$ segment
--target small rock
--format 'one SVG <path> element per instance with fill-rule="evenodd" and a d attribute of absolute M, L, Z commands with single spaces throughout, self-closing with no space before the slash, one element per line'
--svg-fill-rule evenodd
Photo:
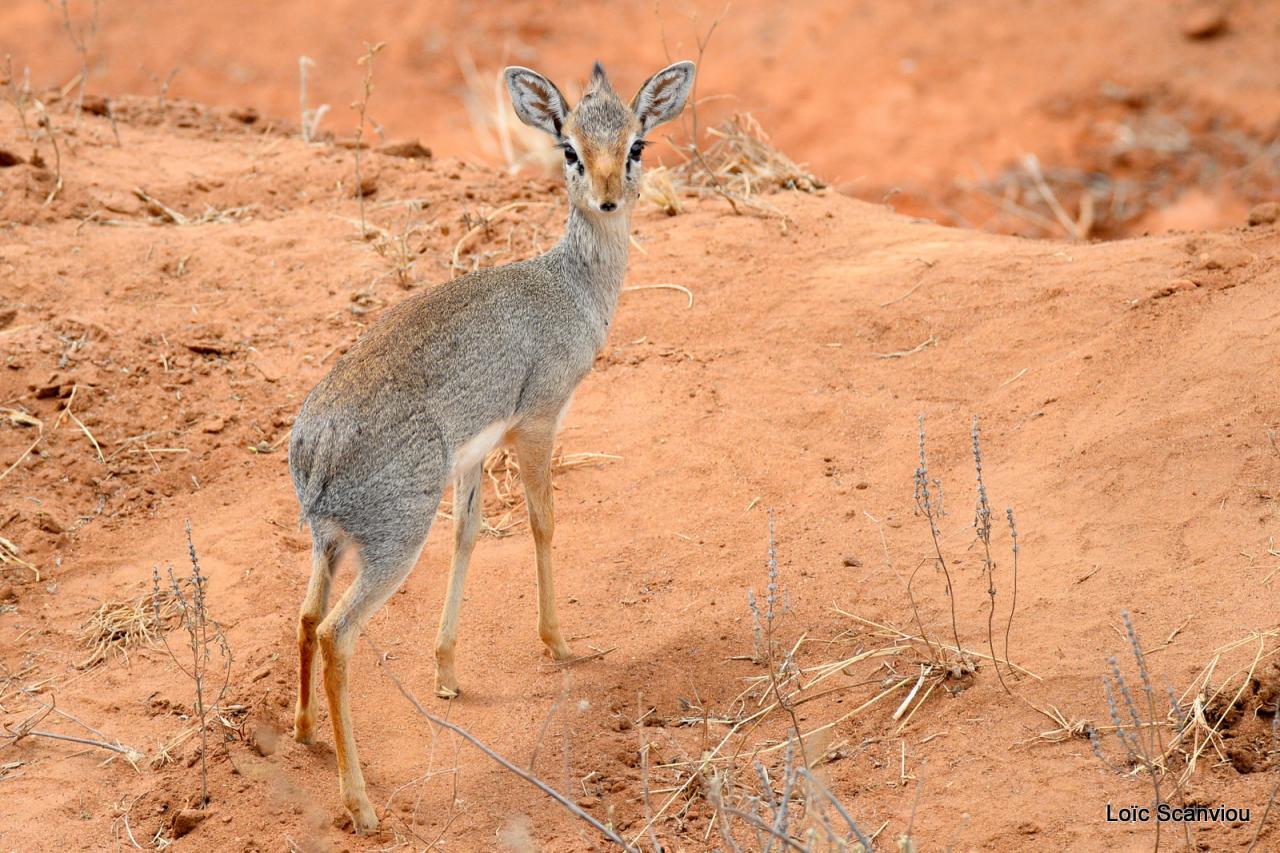
<path fill-rule="evenodd" d="M 275 729 L 267 725 L 259 725 L 253 730 L 251 743 L 256 753 L 263 757 L 272 756 L 277 750 L 279 737 Z"/>
<path fill-rule="evenodd" d="M 22 157 L 6 150 L 0 149 L 0 168 L 6 168 L 18 165 L 26 162 Z"/>
<path fill-rule="evenodd" d="M 65 532 L 65 525 L 57 518 L 47 511 L 42 510 L 36 512 L 33 519 L 36 526 L 42 531 L 56 535 Z"/>
<path fill-rule="evenodd" d="M 270 664 L 268 664 L 261 667 L 251 675 L 251 681 L 256 682 L 261 680 L 271 674 L 272 668 Z"/>
<path fill-rule="evenodd" d="M 1247 221 L 1250 226 L 1256 226 L 1274 223 L 1280 218 L 1280 202 L 1271 201 L 1255 205 L 1249 212 Z M 4 323 L 0 322 L 0 328 Z"/>
<path fill-rule="evenodd" d="M 432 159 L 432 151 L 415 140 L 385 145 L 378 149 L 379 153 L 390 156 L 412 159 Z"/>
<path fill-rule="evenodd" d="M 175 814 L 172 827 L 174 838 L 180 838 L 189 833 L 210 815 L 206 810 L 198 809 L 182 809 Z"/>
<path fill-rule="evenodd" d="M 260 117 L 258 110 L 251 106 L 232 110 L 228 114 L 231 118 L 244 124 L 250 125 L 256 123 Z"/>
<path fill-rule="evenodd" d="M 1225 6 L 1213 0 L 1206 2 L 1197 2 L 1183 17 L 1180 24 L 1181 33 L 1186 37 L 1192 39 L 1208 39 L 1222 34 L 1226 29 L 1228 20 Z"/>
<path fill-rule="evenodd" d="M 578 799 L 577 804 L 583 808 L 592 808 L 599 803 L 599 798 L 592 796 L 586 796 Z"/>
<path fill-rule="evenodd" d="M 861 481 L 854 486 L 858 490 L 865 490 L 869 488 L 869 483 L 865 481 Z"/>
<path fill-rule="evenodd" d="M 203 433 L 214 434 L 220 433 L 226 428 L 226 420 L 220 417 L 214 417 L 205 423 L 202 428 Z"/>
<path fill-rule="evenodd" d="M 0 584 L 0 603 L 15 603 L 18 599 L 18 595 L 11 583 Z"/>
<path fill-rule="evenodd" d="M 862 567 L 862 561 L 858 558 L 851 555 L 843 557 L 843 565 L 847 567 Z"/>
<path fill-rule="evenodd" d="M 1198 286 L 1195 282 L 1189 279 L 1174 279 L 1166 284 L 1157 288 L 1149 294 L 1149 299 L 1159 299 L 1167 297 L 1179 292 L 1193 290 Z"/>
<path fill-rule="evenodd" d="M 110 116 L 110 106 L 109 102 L 105 97 L 98 95 L 84 95 L 81 105 L 81 109 L 86 113 L 99 116 Z"/>
<path fill-rule="evenodd" d="M 1202 253 L 1200 257 L 1203 268 L 1207 270 L 1228 270 L 1247 265 L 1251 262 L 1252 256 L 1248 251 L 1240 247 L 1228 246 L 1223 246 L 1206 253 Z"/>
<path fill-rule="evenodd" d="M 198 354 L 215 355 L 227 355 L 235 352 L 235 345 L 224 343 L 215 339 L 192 340 L 185 344 L 186 348 L 193 352 Z"/>
<path fill-rule="evenodd" d="M 631 729 L 633 725 L 632 721 L 624 713 L 614 718 L 612 725 L 613 730 L 619 732 L 625 731 Z"/>

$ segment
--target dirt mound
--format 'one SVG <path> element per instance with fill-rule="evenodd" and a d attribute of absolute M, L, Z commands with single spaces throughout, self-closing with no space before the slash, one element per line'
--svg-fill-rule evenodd
<path fill-rule="evenodd" d="M 913 614 L 905 579 L 933 549 L 912 497 L 919 414 L 927 419 L 930 477 L 942 481 L 948 511 L 938 529 L 953 574 L 961 644 L 985 650 L 988 599 L 971 523 L 971 417 L 981 416 L 985 481 L 998 517 L 1015 506 L 1021 540 L 1019 594 L 1005 679 L 1030 702 L 1076 720 L 1105 720 L 1104 660 L 1125 647 L 1116 614 L 1126 607 L 1145 636 L 1171 639 L 1149 658 L 1159 683 L 1184 686 L 1219 644 L 1275 623 L 1272 592 L 1280 460 L 1274 343 L 1280 333 L 1280 231 L 1273 225 L 1091 245 L 1027 240 L 942 228 L 825 191 L 770 195 L 774 215 L 736 215 L 716 196 L 685 199 L 681 216 L 645 206 L 637 216 L 629 285 L 680 284 L 693 295 L 658 288 L 625 292 L 608 348 L 579 392 L 562 437 L 565 452 L 609 454 L 559 475 L 557 550 L 564 622 L 576 646 L 602 655 L 565 671 L 543 662 L 534 628 L 532 546 L 520 521 L 478 547 L 463 615 L 460 700 L 431 705 L 632 838 L 648 825 L 674 850 L 716 845 L 712 776 L 722 739 L 780 779 L 789 720 L 776 711 L 742 727 L 769 700 L 747 590 L 766 602 L 768 516 L 776 513 L 776 622 L 769 630 L 806 690 L 793 724 L 819 730 L 821 777 L 866 830 L 970 848 L 1095 848 L 1148 843 L 1150 826 L 1104 824 L 1106 803 L 1145 798 L 1144 783 L 1106 771 L 1081 739 L 1040 738 L 1047 720 L 1006 693 L 981 657 L 964 690 L 908 694 L 918 663 L 883 637 L 888 625 L 943 636 L 951 630 L 940 578 L 923 571 Z M 508 177 L 455 160 L 365 153 L 370 237 L 362 240 L 351 149 L 302 143 L 265 126 L 183 103 L 187 128 L 122 102 L 114 117 L 85 115 L 61 161 L 62 189 L 48 202 L 50 162 L 5 167 L 0 252 L 0 533 L 8 543 L 0 570 L 0 712 L 17 742 L 0 744 L 1 836 L 14 849 L 74 849 L 174 837 L 192 849 L 380 849 L 398 841 L 480 851 L 528 837 L 549 849 L 592 849 L 588 830 L 479 754 L 414 716 L 378 664 L 426 699 L 450 532 L 437 524 L 417 572 L 372 623 L 355 660 L 353 707 L 373 800 L 387 815 L 378 837 L 357 840 L 343 833 L 329 736 L 310 749 L 290 740 L 295 614 L 305 585 L 308 539 L 297 527 L 283 444 L 304 394 L 379 311 L 457 270 L 522 257 L 557 240 L 564 204 L 552 182 Z M 199 787 L 191 685 L 165 651 L 143 643 L 101 655 L 81 638 L 94 613 L 144 613 L 154 567 L 186 565 L 183 519 L 191 519 L 212 614 L 224 626 L 235 660 L 209 749 L 211 807 L 191 815 Z M 1261 808 L 1268 779 L 1204 761 L 1198 781 L 1217 802 Z M 1257 826 L 1199 825 L 1196 839 L 1215 847 L 1242 843 Z M 143 756 L 47 739 L 32 728 L 124 746 Z M 998 557 L 1001 614 L 1008 606 L 1006 557 Z M 10 113 L 2 115 L 0 140 L 23 138 Z M 44 708 L 53 700 L 96 734 Z M 997 526 L 992 549 L 1007 555 L 1008 535 Z M 1258 669 L 1259 692 L 1272 689 L 1271 669 Z"/>

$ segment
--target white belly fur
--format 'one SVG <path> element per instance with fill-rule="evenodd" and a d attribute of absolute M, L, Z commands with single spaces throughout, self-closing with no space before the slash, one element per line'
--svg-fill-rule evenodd
<path fill-rule="evenodd" d="M 451 478 L 456 476 L 460 472 L 468 470 L 472 467 L 481 463 L 490 451 L 499 445 L 512 425 L 506 421 L 498 421 L 488 425 L 459 448 L 455 454 L 451 474 Z"/>

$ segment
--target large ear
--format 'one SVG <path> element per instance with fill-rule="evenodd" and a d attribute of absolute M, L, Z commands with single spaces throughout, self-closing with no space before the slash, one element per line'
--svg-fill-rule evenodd
<path fill-rule="evenodd" d="M 511 66 L 505 69 L 504 75 L 513 106 L 519 118 L 526 124 L 560 138 L 563 123 L 569 111 L 568 105 L 558 88 L 547 78 L 530 69 L 519 66 Z"/>
<path fill-rule="evenodd" d="M 640 121 L 644 132 L 677 116 L 683 109 L 692 87 L 695 71 L 694 62 L 683 61 L 668 66 L 655 74 L 645 82 L 632 100 L 631 108 Z"/>

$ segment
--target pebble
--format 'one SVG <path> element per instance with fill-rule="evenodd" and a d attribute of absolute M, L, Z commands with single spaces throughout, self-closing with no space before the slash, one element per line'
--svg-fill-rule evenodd
<path fill-rule="evenodd" d="M 173 834 L 175 838 L 183 837 L 191 831 L 208 817 L 208 811 L 199 809 L 182 809 L 175 814 L 173 822 Z"/>
<path fill-rule="evenodd" d="M 1210 2 L 1201 2 L 1196 4 L 1183 16 L 1180 27 L 1183 35 L 1192 39 L 1208 39 L 1222 34 L 1226 29 L 1228 21 L 1226 10 L 1224 6 L 1211 0 Z"/>
<path fill-rule="evenodd" d="M 1280 217 L 1280 202 L 1271 201 L 1261 203 L 1254 206 L 1248 213 L 1248 224 L 1255 227 L 1261 225 L 1275 223 Z"/>
<path fill-rule="evenodd" d="M 1199 259 L 1203 268 L 1207 270 L 1228 270 L 1249 264 L 1253 256 L 1247 251 L 1241 248 L 1232 246 L 1223 246 L 1201 254 Z"/>

